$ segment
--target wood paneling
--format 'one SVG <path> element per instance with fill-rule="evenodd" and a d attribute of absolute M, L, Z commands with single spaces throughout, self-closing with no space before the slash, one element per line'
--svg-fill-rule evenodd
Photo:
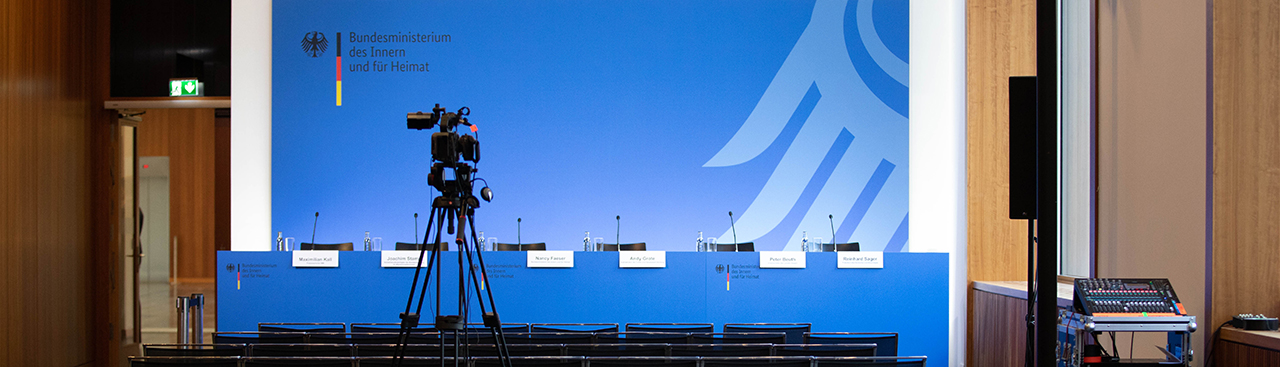
<path fill-rule="evenodd" d="M 1025 300 L 978 290 L 970 288 L 972 322 L 969 328 L 971 336 L 970 343 L 970 351 L 967 365 L 971 366 L 1010 367 L 1023 366 L 1025 361 L 1024 357 L 1026 332 L 1026 325 L 1022 318 L 1026 313 L 1027 304 Z"/>
<path fill-rule="evenodd" d="M 966 33 L 967 167 L 967 254 L 968 280 L 1017 280 L 1026 278 L 1027 260 L 1027 225 L 1025 221 L 1008 219 L 1008 76 L 1035 75 L 1035 0 L 971 0 L 966 3 L 967 29 Z M 977 352 L 978 345 L 1004 347 L 1008 344 L 990 344 L 1003 341 L 988 338 L 1022 338 L 1011 335 L 998 337 L 989 333 L 989 326 L 978 322 L 977 312 L 985 312 L 986 305 L 977 303 L 970 297 L 968 307 L 968 366 L 1000 366 L 996 364 L 978 363 L 977 358 L 987 356 Z M 1011 308 L 1009 315 L 1023 315 L 1025 306 Z M 1025 329 L 1015 327 L 1013 332 L 1025 334 Z"/>
<path fill-rule="evenodd" d="M 102 214 L 91 207 L 94 178 L 102 178 L 93 166 L 97 136 L 107 124 L 100 103 L 105 74 L 99 74 L 98 12 L 106 8 L 106 2 L 57 0 L 0 1 L 0 230 L 0 349 L 0 366 L 73 366 L 92 363 L 111 341 L 98 339 L 106 329 L 98 326 L 97 309 L 100 305 L 91 260 L 97 246 L 111 246 L 94 240 L 100 238 L 93 223 Z"/>
<path fill-rule="evenodd" d="M 1218 0 L 1213 2 L 1213 194 L 1213 248 L 1212 257 L 1213 317 L 1202 325 L 1218 325 L 1238 313 L 1280 314 L 1280 250 L 1280 61 L 1280 3 L 1268 1 Z M 1230 354 L 1225 348 L 1214 356 Z"/>
<path fill-rule="evenodd" d="M 967 3 L 967 186 L 968 262 L 969 280 L 1013 280 L 1026 278 L 1027 225 L 1025 221 L 1008 219 L 1008 76 L 1035 75 L 1035 0 L 972 0 Z"/>
<path fill-rule="evenodd" d="M 216 253 L 217 213 L 217 141 L 214 109 L 149 109 L 138 127 L 140 156 L 170 156 L 170 238 L 165 241 L 172 246 L 173 238 L 177 238 L 176 259 L 171 275 L 180 280 L 209 281 L 215 276 L 214 267 Z"/>
<path fill-rule="evenodd" d="M 1220 340 L 1214 343 L 1213 362 L 1213 366 L 1218 367 L 1243 367 L 1266 366 L 1280 366 L 1280 351 L 1260 348 L 1228 341 Z"/>

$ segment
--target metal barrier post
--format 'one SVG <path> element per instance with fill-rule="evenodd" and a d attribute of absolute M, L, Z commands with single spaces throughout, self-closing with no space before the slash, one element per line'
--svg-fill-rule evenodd
<path fill-rule="evenodd" d="M 205 301 L 202 293 L 197 293 L 190 296 L 190 309 L 194 309 L 190 316 L 191 322 L 191 329 L 194 335 L 193 339 L 195 344 L 203 344 L 203 331 L 204 317 L 203 310 Z"/>
<path fill-rule="evenodd" d="M 190 344 L 190 308 L 190 298 L 186 296 L 179 296 L 176 301 L 176 306 L 178 313 L 177 343 L 182 344 Z"/>

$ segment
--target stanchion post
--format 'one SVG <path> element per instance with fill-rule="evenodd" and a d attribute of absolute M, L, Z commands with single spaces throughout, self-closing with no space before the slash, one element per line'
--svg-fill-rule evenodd
<path fill-rule="evenodd" d="M 190 316 L 192 328 L 191 329 L 194 336 L 192 339 L 195 344 L 203 344 L 203 326 L 204 320 L 203 307 L 206 302 L 202 293 L 195 293 L 190 296 L 190 309 L 194 309 Z"/>
<path fill-rule="evenodd" d="M 178 296 L 176 302 L 176 306 L 178 315 L 177 338 L 177 344 L 190 344 L 190 324 L 190 297 L 184 296 Z"/>

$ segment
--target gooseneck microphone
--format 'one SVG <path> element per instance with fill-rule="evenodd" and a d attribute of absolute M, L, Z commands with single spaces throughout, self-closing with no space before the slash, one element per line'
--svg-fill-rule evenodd
<path fill-rule="evenodd" d="M 313 222 L 313 234 L 311 239 L 311 243 L 314 245 L 315 241 L 314 240 L 316 231 L 317 223 L 318 225 L 318 221 L 319 211 L 315 212 L 315 218 Z"/>
<path fill-rule="evenodd" d="M 522 218 L 517 218 L 518 230 L 518 239 L 517 244 L 518 246 L 522 244 L 521 235 L 521 226 Z"/>
<path fill-rule="evenodd" d="M 831 238 L 833 246 L 836 242 L 836 235 L 834 229 L 833 219 L 833 215 L 829 213 L 829 221 L 831 228 L 832 235 Z"/>
<path fill-rule="evenodd" d="M 733 232 L 734 242 L 735 252 L 738 244 L 738 240 L 736 238 L 736 227 L 734 223 L 732 211 L 729 211 L 729 216 L 731 220 L 731 228 Z"/>
<path fill-rule="evenodd" d="M 616 216 L 617 225 L 615 233 L 615 242 L 619 251 L 621 251 L 620 234 L 620 215 Z"/>
<path fill-rule="evenodd" d="M 415 244 L 419 243 L 418 240 L 417 234 L 418 228 L 418 213 L 414 213 L 414 219 L 415 227 L 414 231 L 415 239 Z"/>

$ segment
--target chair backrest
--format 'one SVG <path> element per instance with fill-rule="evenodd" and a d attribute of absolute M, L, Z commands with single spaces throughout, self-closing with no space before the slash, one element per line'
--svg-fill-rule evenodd
<path fill-rule="evenodd" d="M 669 332 L 698 333 L 714 333 L 714 325 L 710 323 L 626 323 L 624 329 L 628 332 L 638 331 L 639 332 Z"/>
<path fill-rule="evenodd" d="M 715 356 L 737 356 L 741 357 L 756 356 L 769 356 L 772 352 L 772 344 L 755 344 L 670 344 L 670 356 L 696 356 L 700 357 Z"/>
<path fill-rule="evenodd" d="M 811 331 L 811 323 L 727 323 L 723 325 L 722 330 L 726 333 L 759 332 L 781 332 L 786 334 L 786 339 L 785 343 L 794 344 L 804 343 L 804 334 Z"/>
<path fill-rule="evenodd" d="M 835 251 L 860 251 L 860 246 L 858 242 L 852 242 L 850 243 L 843 243 L 835 245 Z"/>
<path fill-rule="evenodd" d="M 531 333 L 512 333 L 506 336 L 509 343 L 513 343 L 518 340 L 520 343 L 539 344 L 587 344 L 595 342 L 595 335 L 591 332 L 535 332 Z"/>
<path fill-rule="evenodd" d="M 435 245 L 430 243 L 422 244 L 412 243 L 396 242 L 395 249 L 398 250 L 422 250 L 424 246 L 427 251 L 434 251 Z M 442 242 L 438 243 L 441 247 L 441 251 L 449 251 L 449 247 L 448 242 Z"/>
<path fill-rule="evenodd" d="M 525 333 L 529 332 L 529 324 L 525 323 L 502 323 L 501 326 L 503 333 Z M 488 336 L 491 330 L 482 323 L 468 323 L 467 326 L 469 333 L 473 334 L 480 333 Z"/>
<path fill-rule="evenodd" d="M 258 325 L 258 331 L 263 332 L 307 332 L 330 333 L 346 333 L 346 323 L 300 323 L 268 322 L 260 322 Z"/>
<path fill-rule="evenodd" d="M 132 367 L 186 367 L 190 366 L 209 367 L 239 367 L 241 357 L 236 356 L 226 357 L 222 357 L 212 356 L 208 357 L 170 356 L 157 356 L 155 357 L 129 357 L 129 365 Z"/>
<path fill-rule="evenodd" d="M 636 344 L 634 343 L 649 344 L 663 343 L 672 344 L 684 344 L 688 343 L 689 337 L 689 333 L 679 332 L 623 332 L 619 333 L 595 333 L 595 338 L 597 343 L 608 344 L 623 343 Z"/>
<path fill-rule="evenodd" d="M 783 332 L 730 332 L 726 333 L 690 333 L 690 343 L 697 344 L 734 344 L 757 343 L 783 344 L 787 343 L 787 334 Z"/>
<path fill-rule="evenodd" d="M 656 344 L 616 343 L 608 343 L 606 344 L 571 344 L 565 346 L 565 354 L 569 356 L 582 356 L 595 357 L 599 356 L 610 357 L 639 356 L 667 356 L 667 344 L 661 343 Z"/>
<path fill-rule="evenodd" d="M 781 356 L 824 356 L 845 357 L 866 356 L 868 357 L 876 355 L 876 344 L 774 344 L 774 355 Z"/>
<path fill-rule="evenodd" d="M 348 344 L 320 344 L 308 343 L 306 344 L 254 344 L 249 346 L 251 355 L 256 356 L 293 357 L 348 357 L 352 356 L 352 347 Z"/>
<path fill-rule="evenodd" d="M 716 252 L 754 252 L 754 242 L 745 242 L 747 243 L 729 244 L 716 244 Z"/>
<path fill-rule="evenodd" d="M 243 366 L 248 367 L 283 367 L 287 366 L 326 367 L 348 367 L 353 366 L 353 361 L 351 357 L 317 356 L 311 357 L 247 357 L 243 359 Z"/>
<path fill-rule="evenodd" d="M 601 244 L 600 251 L 646 251 L 646 242 L 639 242 L 641 243 L 623 244 L 620 245 L 616 244 Z"/>
<path fill-rule="evenodd" d="M 261 333 L 251 332 L 214 332 L 212 341 L 216 344 L 245 344 L 268 343 L 306 343 L 306 333 L 298 332 L 265 332 Z"/>
<path fill-rule="evenodd" d="M 143 356 L 241 356 L 246 355 L 245 346 L 240 344 L 143 344 Z"/>
<path fill-rule="evenodd" d="M 353 243 L 349 242 L 344 243 L 328 244 L 300 243 L 300 250 L 327 250 L 350 251 L 354 250 Z"/>
<path fill-rule="evenodd" d="M 520 244 L 494 243 L 494 251 L 544 251 L 546 248 L 546 244 L 543 242 L 540 243 Z"/>
<path fill-rule="evenodd" d="M 812 357 L 816 366 L 822 367 L 831 366 L 857 366 L 862 367 L 867 366 L 890 367 L 925 367 L 926 357 L 916 356 L 879 356 L 875 357 Z"/>
<path fill-rule="evenodd" d="M 605 332 L 619 332 L 619 325 L 615 323 L 534 323 L 530 324 L 531 332 L 538 333 L 582 333 Z"/>
<path fill-rule="evenodd" d="M 750 366 L 789 367 L 810 367 L 811 363 L 809 358 L 799 357 L 713 357 L 703 357 L 703 367 L 727 367 Z"/>
<path fill-rule="evenodd" d="M 872 343 L 877 345 L 876 352 L 876 356 L 897 356 L 898 333 L 846 333 L 842 332 L 822 333 L 805 333 L 805 344 L 831 344 Z"/>

